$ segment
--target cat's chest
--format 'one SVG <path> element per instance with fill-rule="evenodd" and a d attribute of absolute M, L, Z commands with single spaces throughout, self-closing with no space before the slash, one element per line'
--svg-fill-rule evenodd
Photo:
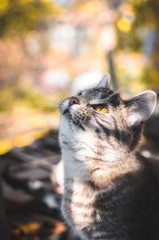
<path fill-rule="evenodd" d="M 68 217 L 71 223 L 76 224 L 77 231 L 79 229 L 81 229 L 91 225 L 94 220 L 95 215 L 96 215 L 94 207 L 94 203 L 96 198 L 96 193 L 90 185 L 76 180 L 73 181 L 69 182 L 66 181 L 65 186 L 65 192 L 63 202 L 63 208 L 64 214 L 67 219 Z"/>

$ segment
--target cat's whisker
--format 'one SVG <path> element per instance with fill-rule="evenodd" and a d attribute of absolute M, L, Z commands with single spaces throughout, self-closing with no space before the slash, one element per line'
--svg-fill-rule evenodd
<path fill-rule="evenodd" d="M 62 100 L 66 99 L 64 95 L 63 95 L 60 87 L 57 81 L 57 85 L 59 89 L 60 95 Z"/>
<path fill-rule="evenodd" d="M 58 95 L 54 96 L 48 96 L 47 99 L 56 101 L 58 103 L 64 100 L 62 96 L 61 95 Z"/>
<path fill-rule="evenodd" d="M 35 108 L 49 108 L 58 109 L 58 107 L 50 106 L 38 106 Z"/>
<path fill-rule="evenodd" d="M 51 107 L 57 107 L 57 104 L 46 103 L 42 102 L 36 102 L 41 105 L 38 105 L 42 107 L 48 107 L 46 106 Z"/>
<path fill-rule="evenodd" d="M 50 96 L 49 99 L 52 100 L 56 100 L 57 103 L 58 101 L 58 103 L 62 101 L 62 99 L 58 96 L 54 97 L 56 96 Z"/>
<path fill-rule="evenodd" d="M 60 102 L 55 99 L 46 98 L 42 98 L 40 99 L 39 100 L 46 103 L 57 103 L 58 104 Z"/>
<path fill-rule="evenodd" d="M 120 93 L 118 92 L 120 91 L 116 91 L 116 92 L 110 95 L 109 98 L 110 98 Z"/>
<path fill-rule="evenodd" d="M 56 99 L 56 100 L 58 99 L 54 96 L 44 96 L 39 99 L 47 99 L 45 100 Z"/>
<path fill-rule="evenodd" d="M 57 101 L 52 99 L 53 100 L 49 99 L 38 99 L 38 101 L 44 102 L 48 102 L 52 103 L 56 102 L 59 103 Z"/>
<path fill-rule="evenodd" d="M 46 106 L 46 108 L 51 108 L 58 109 L 58 107 Z"/>

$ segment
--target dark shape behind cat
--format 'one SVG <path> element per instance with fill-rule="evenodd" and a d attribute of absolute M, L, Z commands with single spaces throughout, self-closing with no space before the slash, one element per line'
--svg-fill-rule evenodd
<path fill-rule="evenodd" d="M 140 156 L 138 152 L 138 146 L 144 123 L 149 117 L 153 111 L 156 103 L 156 94 L 152 91 L 146 91 L 129 100 L 123 100 L 118 93 L 114 93 L 109 87 L 110 79 L 109 74 L 106 74 L 96 87 L 91 89 L 86 89 L 80 92 L 75 96 L 60 102 L 59 109 L 61 114 L 60 125 L 60 132 L 59 137 L 62 150 L 62 157 L 64 161 L 64 194 L 62 208 L 63 215 L 67 223 L 75 233 L 83 240 L 159 240 L 159 183 L 157 175 L 159 175 L 157 163 Z"/>

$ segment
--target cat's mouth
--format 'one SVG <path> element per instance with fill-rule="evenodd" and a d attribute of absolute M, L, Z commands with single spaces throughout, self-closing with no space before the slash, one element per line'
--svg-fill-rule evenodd
<path fill-rule="evenodd" d="M 71 113 L 70 108 L 68 108 L 68 109 L 63 112 L 65 113 L 63 113 L 66 118 L 75 125 L 81 124 L 80 123 L 77 118 L 76 118 L 74 114 Z"/>
<path fill-rule="evenodd" d="M 82 123 L 78 117 L 74 114 L 72 114 L 70 110 L 72 109 L 69 108 L 67 109 L 63 112 L 63 114 L 69 123 L 70 123 L 77 128 L 79 128 L 83 130 L 85 130 L 82 124 Z"/>
<path fill-rule="evenodd" d="M 62 115 L 70 122 L 74 122 L 72 123 L 77 124 L 75 120 L 74 120 L 72 115 L 70 111 L 70 106 L 68 101 L 66 100 L 65 102 L 61 102 L 58 107 L 60 111 L 61 115 Z"/>
<path fill-rule="evenodd" d="M 66 108 L 63 112 L 63 115 L 71 115 L 69 108 L 67 110 Z"/>
<path fill-rule="evenodd" d="M 64 116 L 71 121 L 73 121 L 73 118 L 70 112 L 70 111 L 69 107 L 68 109 L 66 109 L 63 113 Z"/>
<path fill-rule="evenodd" d="M 69 99 L 66 100 L 59 103 L 58 108 L 62 116 L 63 115 L 71 115 L 70 112 L 69 107 L 70 109 L 69 104 Z"/>
<path fill-rule="evenodd" d="M 60 102 L 59 106 L 58 107 L 60 111 L 61 114 L 65 116 L 70 120 L 74 120 L 70 110 L 73 105 L 78 104 L 79 104 L 79 100 L 77 98 L 73 97 L 69 98 L 64 101 Z"/>

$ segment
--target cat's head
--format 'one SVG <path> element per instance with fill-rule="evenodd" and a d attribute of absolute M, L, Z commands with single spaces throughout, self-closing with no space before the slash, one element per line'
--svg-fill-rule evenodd
<path fill-rule="evenodd" d="M 98 154 L 102 153 L 115 152 L 121 154 L 121 153 L 130 152 L 134 150 L 138 143 L 140 138 L 142 126 L 152 113 L 155 107 L 156 101 L 156 94 L 152 91 L 146 91 L 139 94 L 133 98 L 128 100 L 123 100 L 118 93 L 114 92 L 110 89 L 110 78 L 109 74 L 105 74 L 102 79 L 97 85 L 96 87 L 89 89 L 85 89 L 73 96 L 59 103 L 59 108 L 61 116 L 60 127 L 60 140 L 62 147 L 66 147 L 85 148 L 88 144 L 88 148 Z"/>

